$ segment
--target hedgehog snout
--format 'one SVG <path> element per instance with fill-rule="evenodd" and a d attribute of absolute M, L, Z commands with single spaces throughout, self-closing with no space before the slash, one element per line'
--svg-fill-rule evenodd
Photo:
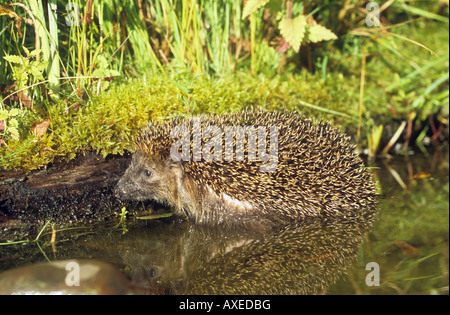
<path fill-rule="evenodd" d="M 116 198 L 120 199 L 120 187 L 117 185 L 116 185 L 113 190 L 113 193 Z"/>
<path fill-rule="evenodd" d="M 122 181 L 119 181 L 114 188 L 113 191 L 114 196 L 119 199 L 123 199 L 125 193 Z"/>

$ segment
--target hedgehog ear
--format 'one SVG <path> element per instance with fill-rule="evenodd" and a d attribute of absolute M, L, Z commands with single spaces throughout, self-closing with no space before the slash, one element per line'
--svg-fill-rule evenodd
<path fill-rule="evenodd" d="M 177 168 L 183 169 L 182 165 L 180 161 L 175 161 L 169 156 L 168 156 L 164 159 L 165 161 L 165 165 L 168 167 L 173 168 Z"/>
<path fill-rule="evenodd" d="M 172 171 L 173 172 L 179 177 L 182 178 L 184 178 L 185 174 L 184 168 L 181 162 L 176 162 L 170 159 L 170 164 L 168 165 Z"/>
<path fill-rule="evenodd" d="M 181 169 L 184 173 L 184 169 L 181 162 L 177 162 L 171 161 L 170 168 L 175 169 L 173 168 L 177 168 Z"/>

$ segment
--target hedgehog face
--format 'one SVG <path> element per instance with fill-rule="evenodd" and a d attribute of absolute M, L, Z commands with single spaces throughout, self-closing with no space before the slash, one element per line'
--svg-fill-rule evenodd
<path fill-rule="evenodd" d="M 175 171 L 175 172 L 169 167 L 164 167 L 158 166 L 145 157 L 143 153 L 138 151 L 133 157 L 130 165 L 123 176 L 119 181 L 115 188 L 114 192 L 117 197 L 122 199 L 141 200 L 152 200 L 172 206 L 174 205 L 174 198 L 173 193 L 177 188 L 173 186 L 178 182 L 176 177 L 179 172 Z"/>

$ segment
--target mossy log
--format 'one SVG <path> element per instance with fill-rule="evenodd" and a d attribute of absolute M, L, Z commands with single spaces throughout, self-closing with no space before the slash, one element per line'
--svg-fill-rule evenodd
<path fill-rule="evenodd" d="M 28 174 L 21 172 L 6 172 L 0 173 L 0 240 L 8 240 L 20 238 L 35 234 L 46 222 L 50 221 L 60 227 L 76 226 L 108 221 L 119 213 L 123 203 L 115 198 L 112 193 L 112 189 L 129 164 L 129 159 L 125 157 L 113 157 L 105 159 L 93 153 L 86 153 L 69 162 L 52 165 L 42 170 L 34 171 Z"/>

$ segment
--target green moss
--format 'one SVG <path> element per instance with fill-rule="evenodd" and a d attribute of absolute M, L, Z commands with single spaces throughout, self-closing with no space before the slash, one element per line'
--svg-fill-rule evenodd
<path fill-rule="evenodd" d="M 195 80 L 189 77 L 176 77 L 156 76 L 146 80 L 131 80 L 112 84 L 109 90 L 71 109 L 66 113 L 66 103 L 62 101 L 47 107 L 47 115 L 51 120 L 51 125 L 46 135 L 41 138 L 29 133 L 19 142 L 11 142 L 1 149 L 3 157 L 0 161 L 0 167 L 8 169 L 33 169 L 48 164 L 58 157 L 73 158 L 77 153 L 87 150 L 92 150 L 104 156 L 111 154 L 123 154 L 125 150 L 132 151 L 134 138 L 150 119 L 163 119 L 172 115 L 188 114 L 188 109 L 179 96 L 184 93 L 178 86 L 192 81 L 191 99 L 197 103 L 194 114 L 201 113 L 220 113 L 237 111 L 249 107 L 265 108 L 271 110 L 297 110 L 317 119 L 335 120 L 339 123 L 348 123 L 350 119 L 328 114 L 326 109 L 331 109 L 350 116 L 354 108 L 354 104 L 343 105 L 334 102 L 333 94 L 325 84 L 315 79 L 313 75 L 305 73 L 304 75 L 270 78 L 266 76 L 260 76 L 256 79 L 248 74 L 238 74 L 217 79 L 201 77 Z M 303 106 L 301 101 L 317 105 L 316 109 Z M 34 121 L 44 118 L 33 117 Z"/>

